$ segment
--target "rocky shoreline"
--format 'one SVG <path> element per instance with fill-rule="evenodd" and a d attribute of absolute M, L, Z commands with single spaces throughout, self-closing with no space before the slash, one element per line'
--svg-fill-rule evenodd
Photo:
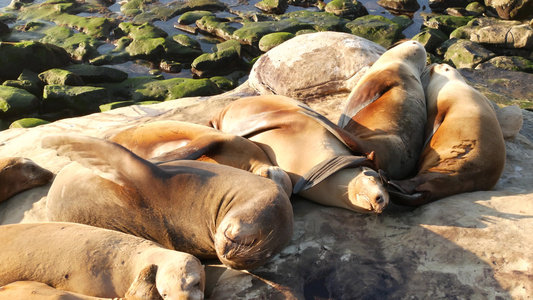
<path fill-rule="evenodd" d="M 335 0 L 327 3 L 313 0 L 293 1 L 262 1 L 255 4 L 261 11 L 250 11 L 251 3 L 226 3 L 215 0 L 199 0 L 163 2 L 147 0 L 134 0 L 117 3 L 113 1 L 78 1 L 70 0 L 25 1 L 13 0 L 0 15 L 0 130 L 17 127 L 32 127 L 65 118 L 74 117 L 130 105 L 157 103 L 186 97 L 215 95 L 233 89 L 245 80 L 258 57 L 275 46 L 298 35 L 319 31 L 332 31 L 352 33 L 387 47 L 405 37 L 403 33 L 413 22 L 408 16 L 421 8 L 416 1 L 378 1 L 379 5 L 398 15 L 391 18 L 369 13 L 362 1 Z M 531 18 L 532 1 L 523 1 L 523 6 L 508 4 L 506 10 L 489 0 L 482 3 L 465 0 L 461 1 L 428 1 L 432 13 L 422 13 L 424 21 L 419 33 L 411 38 L 424 44 L 428 53 L 428 62 L 446 62 L 460 69 L 471 85 L 481 90 L 492 100 L 502 106 L 515 104 L 525 109 L 532 108 L 533 93 L 527 88 L 533 76 L 533 33 Z M 131 76 L 121 66 L 145 65 L 148 71 L 146 76 Z M 155 24 L 171 21 L 182 33 L 172 35 Z M 204 42 L 209 38 L 212 49 Z"/>

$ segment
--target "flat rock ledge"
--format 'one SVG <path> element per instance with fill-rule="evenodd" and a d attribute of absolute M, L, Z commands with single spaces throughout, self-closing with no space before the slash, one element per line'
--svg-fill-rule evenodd
<path fill-rule="evenodd" d="M 206 262 L 207 280 L 206 295 L 208 299 L 352 299 L 356 298 L 423 299 L 461 298 L 474 299 L 528 299 L 533 293 L 533 143 L 533 112 L 522 110 L 524 121 L 521 133 L 506 141 L 507 161 L 503 175 L 493 190 L 456 195 L 416 209 L 390 206 L 380 216 L 360 214 L 341 209 L 321 206 L 293 196 L 295 226 L 293 240 L 284 250 L 263 267 L 247 272 L 227 269 L 217 262 Z M 43 137 L 50 134 L 75 133 L 103 138 L 127 127 L 157 120 L 171 119 L 203 124 L 216 112 L 236 98 L 254 93 L 246 84 L 232 92 L 210 97 L 185 98 L 147 106 L 136 105 L 76 118 L 67 119 L 28 129 L 11 129 L 0 132 L 0 156 L 25 156 L 55 173 L 70 162 L 66 158 L 56 156 L 53 151 L 42 149 L 40 145 Z M 0 224 L 45 221 L 46 197 L 50 184 L 21 193 L 0 205 Z M 334 117 L 340 113 L 338 105 L 329 105 L 325 103 L 309 103 L 312 107 Z"/>

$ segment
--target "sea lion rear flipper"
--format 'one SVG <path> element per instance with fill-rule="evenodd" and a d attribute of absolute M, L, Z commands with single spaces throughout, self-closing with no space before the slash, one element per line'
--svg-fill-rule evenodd
<path fill-rule="evenodd" d="M 220 146 L 223 141 L 217 138 L 217 136 L 211 135 L 206 135 L 190 141 L 188 144 L 173 150 L 164 153 L 156 157 L 149 159 L 149 161 L 155 164 L 159 164 L 177 160 L 195 160 L 199 158 L 220 147 Z"/>
<path fill-rule="evenodd" d="M 327 178 L 331 175 L 338 171 L 343 169 L 352 167 L 365 166 L 369 163 L 371 163 L 366 157 L 358 156 L 337 156 L 325 160 L 312 168 L 297 181 L 293 189 L 293 193 L 296 194 L 299 192 L 304 191 L 316 185 Z"/>
<path fill-rule="evenodd" d="M 390 89 L 398 84 L 395 78 L 393 70 L 384 70 L 372 76 L 364 81 L 360 86 L 353 90 L 349 96 L 345 107 L 337 124 L 342 128 L 346 127 L 351 118 L 357 114 L 362 109 L 378 99 Z"/>
<path fill-rule="evenodd" d="M 152 184 L 145 178 L 163 178 L 169 176 L 166 172 L 149 162 L 139 157 L 120 145 L 110 141 L 86 136 L 72 135 L 54 135 L 45 137 L 42 142 L 42 147 L 56 150 L 58 155 L 65 156 L 91 170 L 101 177 L 114 182 L 119 185 L 123 186 L 133 183 L 134 185 L 143 184 Z M 151 173 L 149 177 L 145 175 Z"/>
<path fill-rule="evenodd" d="M 138 300 L 143 299 L 157 300 L 162 299 L 156 287 L 156 277 L 158 266 L 151 264 L 143 269 L 135 279 L 128 290 L 125 295 L 125 300 Z"/>
<path fill-rule="evenodd" d="M 353 154 L 358 155 L 368 154 L 363 152 L 359 148 L 357 142 L 357 138 L 352 134 L 343 129 L 338 126 L 321 114 L 313 110 L 305 105 L 299 105 L 301 109 L 298 112 L 311 118 L 320 124 L 346 146 L 351 150 Z"/>

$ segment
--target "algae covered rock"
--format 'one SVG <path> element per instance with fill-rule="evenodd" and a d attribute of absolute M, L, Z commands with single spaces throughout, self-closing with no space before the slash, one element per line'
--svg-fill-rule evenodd
<path fill-rule="evenodd" d="M 206 96 L 218 94 L 221 92 L 217 85 L 208 79 L 197 79 L 171 78 L 173 79 L 162 80 L 158 80 L 147 82 L 137 87 L 133 93 L 132 99 L 137 102 L 152 100 L 161 101 L 171 100 L 185 97 L 200 96 Z"/>
<path fill-rule="evenodd" d="M 255 8 L 256 7 L 263 11 L 267 13 L 278 14 L 282 14 L 287 10 L 288 6 L 288 0 L 263 0 L 255 4 Z"/>
<path fill-rule="evenodd" d="M 412 40 L 418 41 L 424 46 L 427 52 L 433 52 L 436 48 L 438 46 L 447 40 L 448 40 L 448 36 L 441 31 L 437 29 L 427 28 L 429 29 L 424 30 L 413 37 Z"/>
<path fill-rule="evenodd" d="M 69 85 L 74 86 L 83 85 L 84 83 L 80 76 L 72 72 L 62 69 L 54 68 L 43 72 L 38 75 L 40 80 L 47 84 L 52 85 Z"/>
<path fill-rule="evenodd" d="M 295 35 L 291 33 L 283 32 L 278 32 L 276 33 L 267 34 L 261 38 L 258 45 L 260 50 L 264 52 L 266 52 L 273 48 L 290 39 L 294 37 L 295 37 Z"/>
<path fill-rule="evenodd" d="M 453 65 L 457 68 L 474 68 L 479 64 L 488 60 L 496 56 L 494 53 L 484 48 L 480 45 L 476 43 L 472 42 L 468 40 L 459 40 L 450 46 L 449 46 L 444 56 L 445 61 Z"/>
<path fill-rule="evenodd" d="M 51 122 L 42 119 L 36 118 L 23 118 L 12 122 L 9 128 L 29 128 L 38 126 L 50 123 Z"/>
<path fill-rule="evenodd" d="M 107 94 L 105 89 L 100 87 L 82 86 L 46 85 L 44 89 L 43 98 L 43 109 L 48 112 L 58 111 L 64 109 L 70 109 L 81 115 L 97 112 L 99 111 L 99 106 L 103 104 L 107 103 Z"/>
<path fill-rule="evenodd" d="M 209 11 L 191 11 L 183 14 L 179 17 L 178 22 L 180 24 L 189 25 L 194 23 L 198 20 L 205 16 L 215 16 L 215 14 Z"/>
<path fill-rule="evenodd" d="M 522 72 L 533 73 L 533 62 L 525 58 L 518 56 L 497 56 L 477 66 L 476 69 L 485 69 L 493 67 L 512 71 L 520 71 Z"/>
<path fill-rule="evenodd" d="M 2 85 L 7 86 L 13 87 L 25 90 L 29 92 L 37 97 L 42 97 L 42 88 L 35 82 L 28 80 L 5 80 Z"/>
<path fill-rule="evenodd" d="M 104 104 L 99 106 L 101 112 L 103 112 L 118 108 L 133 105 L 135 104 L 135 101 L 129 100 L 131 101 L 120 101 Z"/>
<path fill-rule="evenodd" d="M 420 6 L 416 0 L 379 0 L 377 3 L 381 6 L 389 10 L 391 10 L 395 12 L 408 12 L 412 13 L 417 11 L 420 7 Z"/>
<path fill-rule="evenodd" d="M 330 2 L 325 6 L 325 11 L 333 14 L 340 17 L 345 18 L 352 20 L 354 19 L 368 14 L 366 7 L 364 7 L 362 3 L 355 0 L 334 0 Z"/>
<path fill-rule="evenodd" d="M 238 70 L 244 70 L 248 69 L 248 65 L 241 56 L 241 46 L 239 42 L 234 40 L 231 40 L 218 44 L 214 48 L 215 52 L 202 54 L 193 61 L 191 65 L 191 71 L 200 77 L 211 77 L 219 75 L 225 75 Z"/>
<path fill-rule="evenodd" d="M 86 83 L 96 83 L 117 82 L 121 82 L 125 80 L 128 76 L 126 72 L 110 67 L 87 65 L 89 64 L 76 64 L 67 67 L 64 69 L 77 75 Z"/>
<path fill-rule="evenodd" d="M 500 18 L 505 19 L 531 19 L 533 16 L 533 0 L 484 0 L 485 5 L 494 9 L 497 13 Z"/>
<path fill-rule="evenodd" d="M 64 49 L 50 44 L 32 41 L 27 41 L 18 43 L 4 42 L 0 42 L 0 80 L 15 79 L 19 76 L 24 69 L 27 69 L 37 73 L 40 73 L 51 68 L 53 68 L 65 66 L 70 63 L 70 56 Z"/>
<path fill-rule="evenodd" d="M 400 39 L 402 30 L 398 24 L 382 16 L 372 15 L 368 15 L 356 19 L 346 24 L 346 27 L 350 30 L 352 34 L 365 38 L 386 47 L 388 47 Z"/>
<path fill-rule="evenodd" d="M 99 55 L 97 48 L 104 42 L 89 35 L 82 33 L 75 33 L 70 29 L 66 27 L 57 26 L 48 29 L 43 32 L 47 35 L 40 41 L 44 43 L 49 43 L 61 47 L 67 51 L 73 60 L 78 61 L 88 60 Z"/>
<path fill-rule="evenodd" d="M 38 98 L 34 95 L 25 90 L 13 87 L 1 85 L 0 88 L 0 118 L 13 117 L 32 113 L 36 112 L 38 108 L 39 102 Z"/>
<path fill-rule="evenodd" d="M 445 33 L 449 35 L 451 32 L 460 27 L 467 25 L 467 23 L 474 18 L 469 16 L 464 17 L 460 16 L 438 15 L 428 19 L 427 21 L 424 21 L 424 26 L 435 29 L 438 29 Z"/>

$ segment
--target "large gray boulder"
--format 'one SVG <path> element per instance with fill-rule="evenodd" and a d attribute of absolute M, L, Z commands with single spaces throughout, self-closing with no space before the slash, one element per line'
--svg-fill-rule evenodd
<path fill-rule="evenodd" d="M 330 32 L 319 32 L 309 34 L 299 35 L 283 43 L 264 54 L 254 65 L 249 76 L 249 84 L 258 92 L 264 94 L 280 94 L 300 99 L 317 97 L 342 91 L 351 90 L 364 71 L 386 50 L 377 44 L 360 37 L 348 33 Z"/>

